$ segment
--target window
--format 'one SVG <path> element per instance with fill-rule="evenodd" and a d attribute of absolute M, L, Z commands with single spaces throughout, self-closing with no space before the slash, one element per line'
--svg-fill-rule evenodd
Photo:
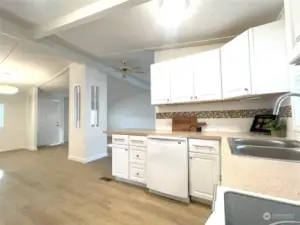
<path fill-rule="evenodd" d="M 79 85 L 75 85 L 74 88 L 74 112 L 75 126 L 76 128 L 80 128 L 81 124 L 80 126 L 81 120 L 81 86 Z"/>
<path fill-rule="evenodd" d="M 99 127 L 99 87 L 97 86 L 91 86 L 91 127 Z"/>
<path fill-rule="evenodd" d="M 2 104 L 0 104 L 0 128 L 1 130 L 4 126 L 4 105 Z"/>

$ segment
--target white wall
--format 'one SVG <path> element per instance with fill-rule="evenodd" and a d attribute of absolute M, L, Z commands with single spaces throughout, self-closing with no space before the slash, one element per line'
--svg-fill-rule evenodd
<path fill-rule="evenodd" d="M 15 95 L 0 95 L 0 103 L 4 105 L 4 128 L 0 132 L 0 151 L 4 151 L 18 149 L 22 149 L 27 147 L 27 143 L 26 120 L 26 109 L 27 97 L 26 93 L 19 93 Z"/>
<path fill-rule="evenodd" d="M 39 91 L 38 96 L 38 123 L 37 132 L 37 146 L 45 146 L 62 143 L 64 142 L 64 97 L 62 96 L 56 96 L 55 94 L 43 92 L 44 91 Z M 51 134 L 50 135 L 48 127 L 53 126 L 53 121 L 49 121 L 46 119 L 50 116 L 49 113 L 53 110 L 49 110 L 53 103 L 53 99 L 54 100 L 59 102 L 59 119 L 58 117 L 59 127 L 58 131 L 59 133 L 59 138 L 58 142 L 54 143 L 53 142 L 52 138 L 49 138 L 49 135 L 54 136 L 57 134 Z"/>
<path fill-rule="evenodd" d="M 69 99 L 70 98 L 66 97 L 64 99 L 64 142 L 68 142 L 69 138 Z"/>
<path fill-rule="evenodd" d="M 30 89 L 27 93 L 26 108 L 26 130 L 27 136 L 26 134 L 27 140 L 27 149 L 30 150 L 37 150 L 37 114 L 38 94 L 38 89 L 35 87 Z"/>
<path fill-rule="evenodd" d="M 88 162 L 107 156 L 107 135 L 103 133 L 107 128 L 107 78 L 105 74 L 103 74 L 97 70 L 85 65 L 75 64 L 75 63 L 70 66 L 70 73 L 69 110 L 69 154 L 68 159 L 84 163 Z M 99 119 L 99 127 L 91 127 L 91 85 L 95 85 L 99 87 L 100 94 L 99 104 L 100 108 Z M 76 128 L 74 118 L 74 92 L 73 90 L 74 86 L 79 84 L 81 85 L 81 124 L 80 128 Z"/>
<path fill-rule="evenodd" d="M 114 78 L 108 78 L 108 130 L 136 129 L 155 129 L 155 107 L 151 105 L 150 91 L 139 88 L 130 84 L 125 81 L 118 80 Z"/>

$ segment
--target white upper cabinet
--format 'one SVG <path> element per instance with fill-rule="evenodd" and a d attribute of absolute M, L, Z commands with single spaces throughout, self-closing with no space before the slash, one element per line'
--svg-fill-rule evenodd
<path fill-rule="evenodd" d="M 160 62 L 162 63 L 158 63 L 151 65 L 151 104 L 155 105 L 162 104 L 166 104 L 170 103 L 170 71 L 169 62 Z"/>
<path fill-rule="evenodd" d="M 249 36 L 249 31 L 246 31 L 228 43 L 224 45 L 221 49 L 222 76 L 223 97 L 224 99 L 250 95 L 251 93 L 251 84 L 250 61 Z"/>
<path fill-rule="evenodd" d="M 201 101 L 222 100 L 221 73 L 220 49 L 213 50 L 194 55 L 193 57 L 194 73 L 194 101 Z"/>
<path fill-rule="evenodd" d="M 172 103 L 188 102 L 193 100 L 194 95 L 194 91 L 193 89 L 194 85 L 193 72 L 193 59 L 191 56 L 187 56 L 189 57 L 185 57 L 176 59 L 170 61 L 170 66 L 171 88 L 171 99 Z"/>
<path fill-rule="evenodd" d="M 288 63 L 286 46 L 285 29 L 285 22 L 282 20 L 260 26 L 250 29 L 250 42 L 251 64 L 252 95 L 256 95 L 272 93 L 287 92 L 289 91 L 289 86 Z"/>
<path fill-rule="evenodd" d="M 300 132 L 300 98 L 298 97 L 292 97 L 291 100 L 292 105 L 292 109 L 294 125 L 294 130 L 298 132 Z M 291 78 L 291 92 L 300 93 L 300 66 L 294 66 L 296 67 L 291 67 L 291 72 L 290 70 Z"/>
<path fill-rule="evenodd" d="M 285 11 L 286 31 L 287 43 L 289 59 L 290 64 L 300 63 L 300 1 L 298 0 L 286 0 L 284 1 Z"/>

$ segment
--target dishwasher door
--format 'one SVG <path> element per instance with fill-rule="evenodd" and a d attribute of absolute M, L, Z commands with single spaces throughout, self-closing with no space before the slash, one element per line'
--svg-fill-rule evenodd
<path fill-rule="evenodd" d="M 188 190 L 188 147 L 186 138 L 166 137 L 160 137 L 152 136 L 148 138 L 147 153 L 147 187 L 151 190 L 160 194 L 164 194 L 168 197 L 172 196 L 184 201 L 188 201 L 189 197 Z"/>

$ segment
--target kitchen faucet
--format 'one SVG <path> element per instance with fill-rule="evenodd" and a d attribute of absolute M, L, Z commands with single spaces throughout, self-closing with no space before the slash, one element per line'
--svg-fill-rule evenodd
<path fill-rule="evenodd" d="M 274 107 L 273 114 L 274 115 L 278 116 L 279 114 L 280 108 L 282 103 L 286 98 L 291 97 L 300 97 L 300 93 L 293 93 L 292 92 L 284 94 L 279 97 L 278 98 L 275 103 Z"/>

